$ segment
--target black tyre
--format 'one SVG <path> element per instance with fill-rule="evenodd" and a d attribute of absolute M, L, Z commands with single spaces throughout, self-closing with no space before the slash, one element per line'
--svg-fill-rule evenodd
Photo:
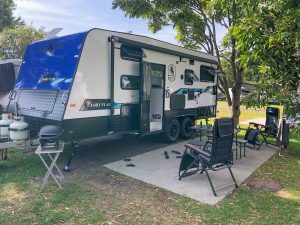
<path fill-rule="evenodd" d="M 191 127 L 194 126 L 194 120 L 193 120 L 189 117 L 185 117 L 187 118 L 184 118 L 181 124 L 181 130 L 180 134 L 181 138 L 186 139 L 191 138 L 192 134 L 192 132 Z"/>
<path fill-rule="evenodd" d="M 180 125 L 178 120 L 177 119 L 173 119 L 167 126 L 166 128 L 165 135 L 166 140 L 170 142 L 174 142 L 178 139 L 180 132 Z"/>

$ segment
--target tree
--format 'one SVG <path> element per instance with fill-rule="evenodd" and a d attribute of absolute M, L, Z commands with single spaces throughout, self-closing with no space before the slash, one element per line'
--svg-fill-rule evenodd
<path fill-rule="evenodd" d="M 202 49 L 211 54 L 215 55 L 218 59 L 218 67 L 220 71 L 224 73 L 221 61 L 223 58 L 229 62 L 231 67 L 233 84 L 232 89 L 233 95 L 233 99 L 230 98 L 227 78 L 223 77 L 219 79 L 220 83 L 219 90 L 225 94 L 229 106 L 232 106 L 232 116 L 236 124 L 239 124 L 240 106 L 240 96 L 242 83 L 243 79 L 242 74 L 243 70 L 240 68 L 238 59 L 241 53 L 237 45 L 236 37 L 229 32 L 228 35 L 227 50 L 229 54 L 224 55 L 217 42 L 217 32 L 216 25 L 219 24 L 227 29 L 239 25 L 241 14 L 242 0 L 216 0 L 212 1 L 206 0 L 144 0 L 113 0 L 113 9 L 119 8 L 124 11 L 126 16 L 133 18 L 140 18 L 147 19 L 149 28 L 152 32 L 157 32 L 165 26 L 172 25 L 177 31 L 177 39 L 183 46 L 198 50 Z"/>
<path fill-rule="evenodd" d="M 6 28 L 12 28 L 13 26 L 23 24 L 23 23 L 20 17 L 16 18 L 13 15 L 13 10 L 15 9 L 15 5 L 13 0 L 0 0 L 0 32 L 1 32 Z"/>
<path fill-rule="evenodd" d="M 267 105 L 271 102 L 276 102 L 284 105 L 286 114 L 295 115 L 300 112 L 300 97 L 297 93 L 300 83 L 300 2 L 296 0 L 269 0 L 263 2 L 259 0 L 250 0 L 244 3 L 243 11 L 244 17 L 239 26 L 233 28 L 232 32 L 237 38 L 239 47 L 243 53 L 240 58 L 240 62 L 247 71 L 245 74 L 251 79 L 257 81 L 256 89 L 250 96 L 247 102 L 249 106 Z"/>
<path fill-rule="evenodd" d="M 7 28 L 3 30 L 0 34 L 0 59 L 22 58 L 28 44 L 34 41 L 36 41 L 44 38 L 45 34 L 45 33 L 42 28 L 38 29 L 37 29 L 30 25 L 20 25 L 15 28 Z"/>

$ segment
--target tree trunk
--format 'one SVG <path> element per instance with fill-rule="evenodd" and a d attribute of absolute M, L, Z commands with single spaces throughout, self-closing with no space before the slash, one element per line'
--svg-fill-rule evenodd
<path fill-rule="evenodd" d="M 239 82 L 235 84 L 232 89 L 232 119 L 233 117 L 235 127 L 239 125 L 240 110 L 240 98 L 241 92 L 242 82 Z"/>
<path fill-rule="evenodd" d="M 227 101 L 227 103 L 229 107 L 232 106 L 233 103 L 229 92 L 228 86 L 227 85 L 227 89 L 224 90 Z"/>

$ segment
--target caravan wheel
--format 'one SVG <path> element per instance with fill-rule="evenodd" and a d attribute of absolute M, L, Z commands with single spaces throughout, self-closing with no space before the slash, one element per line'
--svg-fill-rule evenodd
<path fill-rule="evenodd" d="M 181 138 L 187 139 L 191 137 L 192 136 L 192 132 L 191 128 L 194 124 L 194 121 L 189 117 L 185 117 L 187 118 L 184 118 L 181 124 Z"/>
<path fill-rule="evenodd" d="M 167 125 L 165 133 L 165 138 L 166 136 L 167 141 L 172 142 L 176 141 L 178 139 L 180 132 L 180 125 L 178 120 L 176 119 L 174 119 Z"/>

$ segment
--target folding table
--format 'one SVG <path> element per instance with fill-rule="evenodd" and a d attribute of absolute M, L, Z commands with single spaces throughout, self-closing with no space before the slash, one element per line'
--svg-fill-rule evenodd
<path fill-rule="evenodd" d="M 205 125 L 201 127 L 196 127 L 194 126 L 190 128 L 193 132 L 192 137 L 193 140 L 195 135 L 195 134 L 193 133 L 198 132 L 200 133 L 200 142 L 202 138 L 201 139 L 202 135 L 202 132 L 212 132 L 213 130 L 213 128 L 214 127 Z"/>
<path fill-rule="evenodd" d="M 0 138 L 0 160 L 7 160 L 8 158 L 8 149 L 11 147 L 7 144 L 9 141 L 9 139 L 7 138 Z"/>
<path fill-rule="evenodd" d="M 57 165 L 56 162 L 59 156 L 63 151 L 64 147 L 64 143 L 59 143 L 58 148 L 56 149 L 47 149 L 43 150 L 40 144 L 35 152 L 40 158 L 43 163 L 47 169 L 47 173 L 46 174 L 42 181 L 42 185 L 40 190 L 42 191 L 50 176 L 51 174 L 51 176 L 59 187 L 60 188 L 62 189 L 61 182 L 64 177 L 61 171 Z M 59 175 L 55 175 L 53 174 L 53 170 L 55 167 Z M 47 156 L 49 157 L 51 161 L 49 165 L 46 161 Z M 59 180 L 60 178 L 60 182 Z"/>

